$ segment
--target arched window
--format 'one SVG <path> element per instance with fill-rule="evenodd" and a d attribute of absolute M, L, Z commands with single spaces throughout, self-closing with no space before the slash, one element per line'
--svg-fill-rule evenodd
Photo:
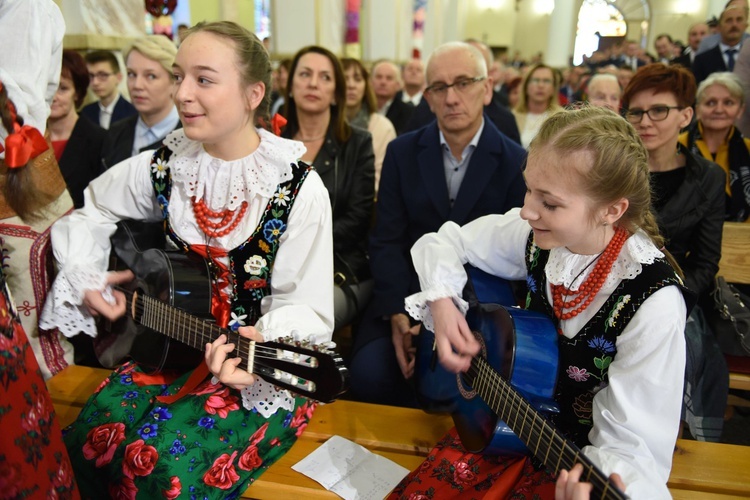
<path fill-rule="evenodd" d="M 584 0 L 579 12 L 576 38 L 574 52 L 573 62 L 576 66 L 582 63 L 584 55 L 589 56 L 599 48 L 600 37 L 624 37 L 627 33 L 627 25 L 622 14 L 615 5 L 605 0 Z"/>

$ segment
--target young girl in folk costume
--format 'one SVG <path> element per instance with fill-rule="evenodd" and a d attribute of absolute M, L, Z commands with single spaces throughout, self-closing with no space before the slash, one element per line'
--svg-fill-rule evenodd
<path fill-rule="evenodd" d="M 128 279 L 127 273 L 105 273 L 115 223 L 121 219 L 164 220 L 168 244 L 212 259 L 215 269 L 213 314 L 219 323 L 260 342 L 288 335 L 317 342 L 330 341 L 333 326 L 331 212 L 326 190 L 315 171 L 296 160 L 305 152 L 299 142 L 282 139 L 254 126 L 255 119 L 267 114 L 271 67 L 264 45 L 252 34 L 231 21 L 196 25 L 182 42 L 174 64 L 175 100 L 184 128 L 169 134 L 162 149 L 143 153 L 122 162 L 91 183 L 85 194 L 85 205 L 53 228 L 53 244 L 61 269 L 43 317 L 44 323 L 60 325 L 67 333 L 84 332 L 95 335 L 93 314 L 117 317 L 124 313 L 124 297 L 116 291 L 112 302 L 102 296 L 108 285 Z M 225 359 L 234 346 L 223 335 L 206 347 L 206 365 L 175 377 L 146 375 L 134 362 L 127 363 L 109 377 L 66 431 L 65 441 L 84 497 L 173 498 L 180 496 L 231 498 L 239 496 L 252 480 L 289 449 L 310 418 L 315 405 L 236 368 L 240 358 Z M 261 281 L 264 287 L 244 286 L 249 281 Z"/>
<path fill-rule="evenodd" d="M 463 265 L 467 263 L 508 280 L 526 279 L 529 286 L 527 308 L 547 314 L 558 327 L 559 369 L 555 397 L 561 411 L 551 419 L 607 475 L 618 473 L 632 498 L 670 498 L 666 485 L 679 424 L 685 359 L 684 331 L 687 308 L 681 281 L 661 250 L 663 242 L 650 209 L 649 175 L 646 152 L 634 128 L 613 112 L 596 107 L 556 114 L 547 120 L 531 144 L 525 175 L 528 188 L 523 208 L 484 217 L 462 227 L 450 222 L 419 240 L 411 250 L 423 291 L 406 299 L 407 310 L 435 333 L 439 360 L 449 371 L 465 371 L 479 348 L 462 314 L 467 308 L 460 294 L 467 280 Z M 393 496 L 408 499 L 412 493 L 440 499 L 465 493 L 469 497 L 552 498 L 555 494 L 554 477 L 534 468 L 529 459 L 478 456 L 464 451 L 452 433 L 438 445 L 422 468 L 406 478 Z M 560 474 L 557 496 L 564 499 L 581 488 L 587 496 L 589 484 L 577 483 L 581 465 Z"/>

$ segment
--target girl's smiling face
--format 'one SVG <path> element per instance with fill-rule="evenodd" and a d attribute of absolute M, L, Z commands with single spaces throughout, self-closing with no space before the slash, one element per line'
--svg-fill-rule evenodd
<path fill-rule="evenodd" d="M 573 253 L 591 255 L 601 252 L 606 246 L 613 231 L 610 225 L 603 225 L 607 211 L 607 206 L 597 206 L 595 202 L 581 190 L 581 169 L 591 168 L 592 160 L 588 151 L 562 155 L 547 146 L 542 148 L 529 154 L 525 174 L 527 189 L 523 207 L 520 214 L 532 227 L 536 244 L 543 249 L 551 249 L 557 247 L 565 247 Z"/>
<path fill-rule="evenodd" d="M 181 45 L 176 57 L 173 69 L 176 83 L 175 102 L 187 137 L 203 143 L 205 150 L 211 155 L 227 160 L 237 159 L 247 155 L 248 134 L 253 134 L 253 115 L 265 92 L 264 83 L 243 84 L 233 41 L 209 32 L 197 32 L 187 37 Z"/>

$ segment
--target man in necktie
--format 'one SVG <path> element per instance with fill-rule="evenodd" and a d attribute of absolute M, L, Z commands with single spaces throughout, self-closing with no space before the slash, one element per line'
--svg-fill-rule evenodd
<path fill-rule="evenodd" d="M 692 69 L 697 83 L 701 83 L 710 73 L 722 71 L 733 71 L 735 59 L 742 45 L 743 35 L 748 26 L 748 7 L 731 2 L 722 13 L 719 19 L 719 33 L 721 37 L 721 41 L 718 46 L 695 57 Z"/>

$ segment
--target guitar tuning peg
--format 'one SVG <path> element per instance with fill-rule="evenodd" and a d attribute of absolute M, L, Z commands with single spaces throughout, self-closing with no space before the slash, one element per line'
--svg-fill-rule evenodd
<path fill-rule="evenodd" d="M 319 344 L 317 344 L 316 349 L 322 352 L 329 352 L 333 350 L 337 347 L 337 344 L 333 341 L 326 341 L 328 342 L 323 342 Z"/>

